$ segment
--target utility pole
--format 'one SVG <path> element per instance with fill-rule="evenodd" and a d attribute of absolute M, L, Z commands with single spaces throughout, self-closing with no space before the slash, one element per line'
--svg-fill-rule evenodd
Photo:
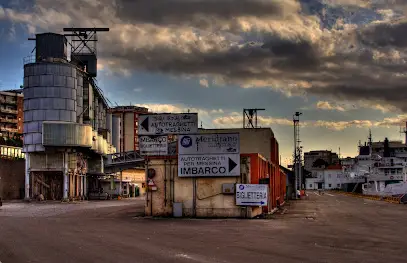
<path fill-rule="evenodd" d="M 294 159 L 293 167 L 295 178 L 295 184 L 294 188 L 295 194 L 295 199 L 297 199 L 298 198 L 297 191 L 300 191 L 302 188 L 302 148 L 300 145 L 301 141 L 300 141 L 299 120 L 300 122 L 299 118 L 302 114 L 301 112 L 297 112 L 293 115 L 294 133 L 294 156 L 293 161 Z"/>

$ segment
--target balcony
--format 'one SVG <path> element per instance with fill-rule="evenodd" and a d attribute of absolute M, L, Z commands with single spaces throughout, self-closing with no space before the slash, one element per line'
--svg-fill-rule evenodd
<path fill-rule="evenodd" d="M 18 133 L 18 129 L 5 127 L 0 127 L 0 131 L 7 132 Z"/>
<path fill-rule="evenodd" d="M 3 97 L 0 97 L 0 103 L 5 104 L 11 104 L 13 105 L 17 103 L 16 99 L 11 97 L 6 96 L 8 97 L 1 96 Z"/>
<path fill-rule="evenodd" d="M 0 123 L 18 123 L 18 120 L 17 119 L 5 118 L 1 118 L 0 116 Z"/>
<path fill-rule="evenodd" d="M 16 110 L 4 108 L 0 108 L 0 112 L 5 113 L 13 114 L 17 114 L 18 111 Z"/>

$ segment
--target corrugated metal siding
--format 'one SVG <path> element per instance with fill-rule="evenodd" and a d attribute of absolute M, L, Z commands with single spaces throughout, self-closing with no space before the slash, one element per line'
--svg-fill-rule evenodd
<path fill-rule="evenodd" d="M 286 190 L 286 180 L 285 175 L 280 173 L 279 165 L 270 162 L 265 158 L 259 154 L 255 153 L 251 154 L 242 154 L 243 157 L 250 157 L 250 168 L 251 172 L 250 181 L 251 184 L 258 184 L 262 183 L 267 182 L 269 189 L 269 206 L 263 208 L 263 212 L 270 212 L 280 204 L 283 204 Z"/>
<path fill-rule="evenodd" d="M 75 67 L 71 65 L 62 63 L 38 63 L 25 65 L 24 70 L 25 81 L 24 94 L 24 136 L 29 139 L 23 141 L 25 145 L 24 150 L 29 152 L 38 151 L 44 151 L 42 144 L 42 123 L 45 121 L 51 121 L 76 122 L 76 108 L 77 92 L 76 94 L 77 71 Z"/>

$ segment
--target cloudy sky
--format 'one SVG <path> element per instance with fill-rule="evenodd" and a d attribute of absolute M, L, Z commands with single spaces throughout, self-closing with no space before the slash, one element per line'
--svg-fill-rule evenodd
<path fill-rule="evenodd" d="M 398 140 L 404 137 L 399 133 L 400 127 L 407 118 L 406 62 L 407 54 L 407 0 L 68 0 L 0 0 L 0 89 L 10 89 L 22 84 L 23 58 L 32 52 L 34 44 L 26 39 L 44 31 L 61 32 L 63 27 L 110 27 L 110 32 L 99 34 L 98 82 L 111 102 L 120 104 L 145 105 L 155 111 L 178 112 L 186 110 L 197 111 L 204 128 L 242 127 L 242 108 L 265 108 L 260 117 L 260 126 L 273 128 L 279 142 L 283 163 L 287 163 L 291 156 L 293 144 L 292 114 L 301 110 L 301 138 L 305 151 L 319 149 L 341 150 L 341 155 L 352 156 L 356 154 L 358 140 L 365 141 L 370 127 L 375 140 L 383 140 L 385 136 Z"/>

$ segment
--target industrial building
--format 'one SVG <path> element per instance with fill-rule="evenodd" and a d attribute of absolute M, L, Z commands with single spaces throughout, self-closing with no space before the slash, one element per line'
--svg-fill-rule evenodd
<path fill-rule="evenodd" d="M 0 144 L 5 144 L 8 139 L 19 137 L 23 132 L 23 99 L 22 90 L 11 90 L 9 91 L 0 91 L 0 136 L 1 140 Z"/>
<path fill-rule="evenodd" d="M 240 176 L 204 177 L 191 177 L 185 178 L 178 176 L 178 164 L 177 155 L 169 156 L 153 156 L 147 157 L 147 167 L 148 174 L 154 174 L 154 185 L 149 187 L 146 196 L 145 215 L 150 216 L 169 216 L 173 215 L 195 217 L 228 217 L 251 218 L 261 214 L 271 212 L 277 207 L 283 204 L 286 196 L 286 179 L 285 174 L 280 172 L 278 153 L 278 145 L 271 128 L 257 128 L 253 129 L 200 129 L 198 134 L 227 134 L 238 133 L 240 142 Z M 268 185 L 268 201 L 266 206 L 237 206 L 235 200 L 234 184 L 245 184 Z"/>
<path fill-rule="evenodd" d="M 108 111 L 108 105 L 101 91 L 96 84 L 95 78 L 97 74 L 96 41 L 96 33 L 99 29 L 90 29 L 63 29 L 71 32 L 71 45 L 70 61 L 67 56 L 67 39 L 65 35 L 51 33 L 37 34 L 35 38 L 29 40 L 35 40 L 35 57 L 28 57 L 24 62 L 24 144 L 23 151 L 26 155 L 25 170 L 25 199 L 31 199 L 40 196 L 46 199 L 51 200 L 86 198 L 89 192 L 99 190 L 94 188 L 98 185 L 98 176 L 104 175 L 104 162 L 107 155 L 117 151 L 112 144 L 112 118 Z"/>

